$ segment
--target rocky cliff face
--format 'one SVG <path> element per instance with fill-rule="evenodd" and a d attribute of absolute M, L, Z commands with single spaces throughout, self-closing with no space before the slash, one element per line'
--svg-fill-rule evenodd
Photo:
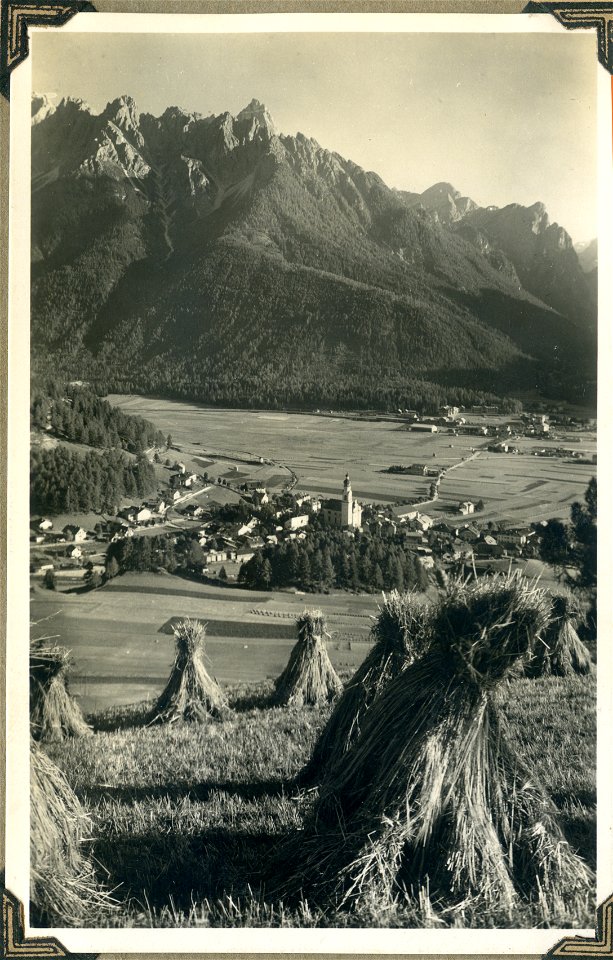
<path fill-rule="evenodd" d="M 597 268 L 598 258 L 598 243 L 597 239 L 591 239 L 593 240 L 580 242 L 574 244 L 581 268 L 587 274 L 591 274 L 593 270 Z"/>
<path fill-rule="evenodd" d="M 512 269 L 525 289 L 560 312 L 570 316 L 576 322 L 594 330 L 596 325 L 596 302 L 590 282 L 585 280 L 569 234 L 556 223 L 551 223 L 544 205 L 538 202 L 529 207 L 513 204 L 500 208 L 493 206 L 482 208 L 469 198 L 462 196 L 450 183 L 437 183 L 422 193 L 407 195 L 407 202 L 413 207 L 421 206 L 439 221 L 473 242 L 492 263 L 507 272 Z"/>
<path fill-rule="evenodd" d="M 266 107 L 255 99 L 237 114 L 204 115 L 170 107 L 159 117 L 140 115 L 134 101 L 126 95 L 112 102 L 98 116 L 80 100 L 33 100 L 32 161 L 33 260 L 32 317 L 34 350 L 85 350 L 108 361 L 154 368 L 190 363 L 191 377 L 233 367 L 258 369 L 253 350 L 258 325 L 267 330 L 268 349 L 282 367 L 292 337 L 309 344 L 303 365 L 315 356 L 321 376 L 326 376 L 339 349 L 358 369 L 365 353 L 411 375 L 481 379 L 485 370 L 520 371 L 522 357 L 547 358 L 553 342 L 575 355 L 586 353 L 584 289 L 576 279 L 577 258 L 567 233 L 549 221 L 542 205 L 481 209 L 449 184 L 438 183 L 420 195 L 391 190 L 380 178 L 301 134 L 291 137 L 279 133 Z M 575 283 L 574 300 L 566 291 Z"/>

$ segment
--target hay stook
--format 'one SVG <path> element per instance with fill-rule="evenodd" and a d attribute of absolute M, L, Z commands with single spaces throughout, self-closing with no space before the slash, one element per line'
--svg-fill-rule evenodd
<path fill-rule="evenodd" d="M 325 618 L 320 610 L 305 610 L 296 620 L 298 639 L 292 650 L 286 667 L 276 681 L 274 699 L 278 705 L 319 705 L 330 702 L 342 692 L 343 686 L 330 661 L 325 642 L 327 634 Z"/>
<path fill-rule="evenodd" d="M 524 656 L 549 617 L 545 594 L 517 577 L 496 577 L 471 584 L 455 584 L 433 614 L 434 639 L 427 653 L 391 680 L 365 716 L 362 733 L 322 789 L 313 814 L 310 838 L 304 839 L 305 856 L 299 871 L 301 887 L 312 877 L 312 895 L 336 903 L 374 903 L 390 907 L 400 901 L 416 903 L 426 889 L 443 922 L 461 922 L 465 912 L 486 909 L 508 923 L 518 902 L 539 902 L 544 919 L 586 901 L 593 873 L 565 842 L 553 804 L 512 749 L 490 692 L 502 681 L 518 658 Z"/>
<path fill-rule="evenodd" d="M 196 620 L 184 619 L 179 622 L 174 630 L 175 642 L 175 658 L 168 681 L 153 710 L 150 722 L 171 722 L 181 720 L 204 722 L 214 719 L 222 719 L 229 714 L 228 702 L 225 694 L 215 678 L 208 673 L 204 661 L 204 644 L 207 626 Z"/>
<path fill-rule="evenodd" d="M 430 606 L 412 592 L 400 593 L 395 590 L 384 596 L 371 632 L 376 643 L 345 688 L 315 746 L 310 760 L 297 777 L 297 784 L 304 786 L 323 781 L 337 766 L 359 735 L 365 713 L 389 682 L 425 651 L 430 641 Z"/>
<path fill-rule="evenodd" d="M 73 927 L 107 922 L 116 907 L 109 894 L 98 881 L 93 864 L 86 852 L 86 837 L 91 834 L 91 820 L 60 770 L 32 740 L 30 750 L 30 854 L 31 858 L 30 889 L 33 922 L 42 926 Z"/>
<path fill-rule="evenodd" d="M 59 741 L 69 737 L 87 736 L 92 734 L 92 730 L 85 720 L 78 704 L 68 692 L 67 674 L 72 662 L 70 651 L 61 646 L 49 643 L 49 638 L 41 638 L 31 642 L 29 667 L 30 677 L 30 722 L 32 735 L 37 741 Z"/>
<path fill-rule="evenodd" d="M 573 595 L 569 591 L 551 596 L 551 610 L 549 623 L 538 638 L 531 657 L 524 662 L 523 671 L 526 677 L 557 676 L 563 677 L 575 674 L 586 675 L 592 672 L 593 664 L 589 651 L 579 636 L 576 629 L 583 619 L 581 607 Z"/>

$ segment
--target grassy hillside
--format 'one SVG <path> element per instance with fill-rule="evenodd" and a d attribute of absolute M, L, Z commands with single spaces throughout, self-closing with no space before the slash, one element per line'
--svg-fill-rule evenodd
<path fill-rule="evenodd" d="M 268 699 L 271 683 L 229 689 L 234 715 L 225 721 L 202 726 L 179 723 L 159 728 L 143 728 L 144 706 L 117 709 L 93 718 L 98 732 L 92 738 L 64 742 L 49 749 L 94 817 L 94 854 L 121 907 L 114 922 L 123 926 L 432 926 L 415 906 L 401 905 L 384 915 L 321 907 L 300 899 L 283 901 L 268 890 L 272 880 L 271 858 L 280 843 L 300 830 L 312 800 L 312 793 L 297 794 L 289 782 L 306 760 L 330 708 L 271 708 Z M 595 680 L 592 676 L 560 679 L 512 680 L 500 692 L 514 743 L 554 798 L 568 840 L 593 867 L 595 860 Z M 592 927 L 593 908 L 588 891 L 583 916 L 542 916 L 538 906 L 520 908 L 513 920 L 512 926 Z M 504 925 L 500 918 L 466 911 L 466 926 Z M 273 883 L 283 881 L 276 864 Z M 283 864 L 291 871 L 291 856 Z"/>

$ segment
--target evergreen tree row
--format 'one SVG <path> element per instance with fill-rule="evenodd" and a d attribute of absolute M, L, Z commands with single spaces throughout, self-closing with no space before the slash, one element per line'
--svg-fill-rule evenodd
<path fill-rule="evenodd" d="M 109 579 L 120 573 L 131 571 L 140 572 L 156 571 L 159 567 L 175 573 L 181 562 L 181 550 L 177 550 L 173 537 L 161 535 L 145 536 L 122 539 L 108 545 L 106 557 L 106 575 Z M 194 543 L 200 552 L 201 560 L 205 559 L 203 553 L 196 539 Z"/>
<path fill-rule="evenodd" d="M 404 547 L 398 538 L 386 539 L 377 536 L 361 535 L 351 538 L 341 533 L 323 532 L 308 534 L 304 540 L 293 540 L 277 545 L 268 545 L 256 552 L 252 559 L 243 564 L 239 572 L 239 582 L 256 589 L 268 589 L 291 586 L 307 590 L 336 588 L 356 590 L 426 589 L 429 582 L 427 574 L 416 555 Z"/>
<path fill-rule="evenodd" d="M 513 414 L 522 411 L 522 402 L 493 391 L 506 387 L 497 371 L 481 375 L 482 382 L 491 381 L 488 389 L 477 389 L 470 385 L 436 383 L 399 371 L 393 373 L 350 362 L 335 368 L 333 377 L 323 369 L 310 370 L 294 367 L 281 370 L 275 364 L 254 366 L 247 370 L 243 365 L 239 377 L 235 368 L 225 370 L 219 365 L 211 371 L 204 360 L 196 364 L 192 358 L 165 357 L 163 362 L 152 361 L 145 367 L 127 361 L 120 375 L 115 363 L 107 365 L 102 357 L 94 358 L 86 353 L 79 353 L 73 362 L 67 357 L 54 358 L 58 377 L 70 378 L 77 371 L 95 385 L 98 393 L 141 394 L 175 400 L 238 408 L 312 410 L 316 408 L 393 412 L 398 408 L 414 409 L 420 414 L 432 412 L 445 404 L 468 406 L 475 404 L 497 404 L 503 413 Z"/>

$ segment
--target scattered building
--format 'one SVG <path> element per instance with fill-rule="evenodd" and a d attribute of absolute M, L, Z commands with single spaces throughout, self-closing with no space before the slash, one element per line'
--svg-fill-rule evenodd
<path fill-rule="evenodd" d="M 237 536 L 241 537 L 243 536 L 247 536 L 253 532 L 257 526 L 258 522 L 257 518 L 253 517 L 250 520 L 238 528 L 237 532 Z"/>
<path fill-rule="evenodd" d="M 410 426 L 410 430 L 414 432 L 421 432 L 434 433 L 438 432 L 438 426 L 434 424 L 428 423 L 414 423 Z"/>
<path fill-rule="evenodd" d="M 500 530 L 498 531 L 497 539 L 499 544 L 522 547 L 525 546 L 529 539 L 535 535 L 535 531 L 529 527 L 516 527 Z"/>
<path fill-rule="evenodd" d="M 87 539 L 87 532 L 80 526 L 71 524 L 67 524 L 62 531 L 66 541 L 79 543 Z"/>
<path fill-rule="evenodd" d="M 307 526 L 309 522 L 309 515 L 299 515 L 290 518 L 284 522 L 284 529 L 290 531 L 295 531 L 303 528 Z"/>
<path fill-rule="evenodd" d="M 473 514 L 475 511 L 475 504 L 471 501 L 462 501 L 458 506 L 458 510 L 462 515 Z"/>
<path fill-rule="evenodd" d="M 480 424 L 473 424 L 468 423 L 464 424 L 460 424 L 458 427 L 459 432 L 464 435 L 487 436 L 489 431 L 488 426 Z"/>

